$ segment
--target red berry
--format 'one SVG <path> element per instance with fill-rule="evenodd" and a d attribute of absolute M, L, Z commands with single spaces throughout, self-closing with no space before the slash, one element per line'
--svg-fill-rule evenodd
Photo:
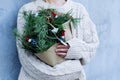
<path fill-rule="evenodd" d="M 65 36 L 65 30 L 63 30 L 61 36 Z"/>
<path fill-rule="evenodd" d="M 27 38 L 26 36 L 26 40 L 28 43 L 30 38 L 28 36 Z"/>
<path fill-rule="evenodd" d="M 54 12 L 52 12 L 52 15 L 55 17 L 58 15 Z"/>

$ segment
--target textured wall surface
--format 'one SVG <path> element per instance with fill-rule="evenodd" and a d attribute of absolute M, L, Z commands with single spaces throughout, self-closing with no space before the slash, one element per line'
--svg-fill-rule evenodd
<path fill-rule="evenodd" d="M 16 23 L 17 13 L 20 6 L 25 3 L 29 1 L 28 0 L 24 1 L 26 0 L 0 0 L 0 80 L 17 80 L 18 75 L 20 67 L 20 63 L 19 63 L 16 49 L 15 42 L 15 38 L 12 33 L 14 27 L 16 27 Z"/>
<path fill-rule="evenodd" d="M 87 9 L 89 13 L 91 18 L 95 24 L 96 24 L 99 37 L 100 41 L 100 44 L 97 53 L 95 57 L 91 63 L 85 66 L 85 68 L 87 76 L 87 80 L 119 80 L 120 78 L 120 61 L 119 63 L 120 57 L 120 30 L 120 4 L 119 6 L 120 0 L 79 0 L 75 0 L 82 3 Z"/>
<path fill-rule="evenodd" d="M 119 80 L 120 78 L 120 64 L 119 60 L 120 56 L 120 46 L 119 48 L 120 43 L 119 39 L 120 39 L 120 16 L 120 4 L 119 6 L 120 0 L 76 0 L 74 1 L 80 2 L 85 6 L 89 13 L 91 18 L 96 25 L 100 41 L 100 44 L 96 55 L 90 63 L 84 67 L 87 75 L 87 80 Z M 15 39 L 12 33 L 12 29 L 16 26 L 16 21 L 18 9 L 20 8 L 20 6 L 30 1 L 31 0 L 0 0 L 0 80 L 17 80 L 18 72 L 19 74 L 20 64 L 17 55 L 17 53 L 15 43 Z"/>

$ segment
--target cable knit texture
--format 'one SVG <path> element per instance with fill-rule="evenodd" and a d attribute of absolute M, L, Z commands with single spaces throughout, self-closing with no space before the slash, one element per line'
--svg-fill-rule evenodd
<path fill-rule="evenodd" d="M 36 12 L 39 7 L 42 7 L 46 9 L 49 8 L 53 8 L 60 12 L 65 13 L 72 9 L 72 13 L 71 15 L 76 18 L 81 18 L 80 23 L 78 24 L 76 29 L 72 28 L 73 39 L 67 41 L 70 46 L 66 57 L 64 58 L 67 59 L 63 62 L 53 67 L 51 67 L 48 65 L 47 65 L 38 59 L 31 53 L 22 49 L 17 45 L 19 57 L 20 61 L 22 65 L 21 71 L 18 80 L 55 80 L 74 80 L 78 78 L 81 80 L 85 80 L 85 76 L 84 71 L 82 65 L 88 63 L 95 54 L 98 43 L 99 43 L 97 34 L 96 29 L 94 24 L 89 17 L 89 16 L 86 10 L 82 4 L 74 2 L 70 0 L 66 0 L 68 1 L 63 5 L 59 7 L 56 7 L 45 2 L 41 0 L 38 0 L 34 1 L 24 5 L 20 10 L 18 14 L 18 20 L 17 27 L 18 29 L 22 34 L 23 30 L 22 30 L 25 23 L 22 12 L 25 11 L 31 11 Z"/>

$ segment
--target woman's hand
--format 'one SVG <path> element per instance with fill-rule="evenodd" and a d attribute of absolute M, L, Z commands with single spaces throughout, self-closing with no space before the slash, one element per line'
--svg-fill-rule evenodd
<path fill-rule="evenodd" d="M 64 58 L 67 54 L 69 47 L 70 47 L 69 44 L 66 46 L 62 44 L 58 44 L 56 48 L 56 54 L 61 57 Z"/>

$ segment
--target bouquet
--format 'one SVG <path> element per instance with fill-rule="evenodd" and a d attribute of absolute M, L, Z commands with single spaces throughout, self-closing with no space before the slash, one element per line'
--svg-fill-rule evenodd
<path fill-rule="evenodd" d="M 25 23 L 23 29 L 23 33 L 19 33 L 19 30 L 15 29 L 14 32 L 16 37 L 19 42 L 19 46 L 26 50 L 31 52 L 35 54 L 39 59 L 48 64 L 51 66 L 55 66 L 56 64 L 60 63 L 65 60 L 64 59 L 56 55 L 55 51 L 57 43 L 61 43 L 67 46 L 66 41 L 72 39 L 72 32 L 71 28 L 74 27 L 74 29 L 76 25 L 79 20 L 78 18 L 74 18 L 70 15 L 71 13 L 71 11 L 70 11 L 65 14 L 57 12 L 55 9 L 45 9 L 41 8 L 41 9 L 34 13 L 31 11 L 24 11 L 23 14 L 23 18 L 25 19 Z"/>

